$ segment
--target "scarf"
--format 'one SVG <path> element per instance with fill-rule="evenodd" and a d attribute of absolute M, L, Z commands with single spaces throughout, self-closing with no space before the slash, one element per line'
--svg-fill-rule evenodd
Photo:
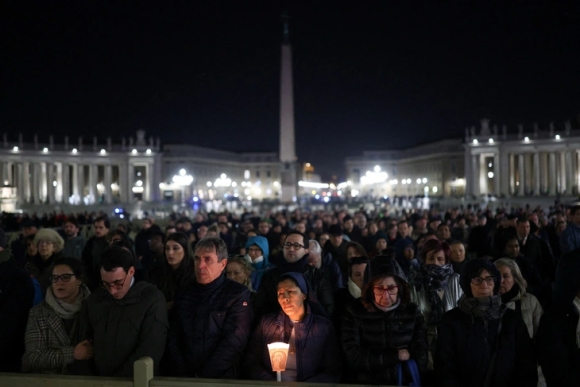
<path fill-rule="evenodd" d="M 360 298 L 361 296 L 362 291 L 349 277 L 347 284 L 348 289 L 350 294 L 356 299 Z"/>
<path fill-rule="evenodd" d="M 461 311 L 474 317 L 483 319 L 486 323 L 490 320 L 500 319 L 507 309 L 506 305 L 501 302 L 501 298 L 499 295 L 495 295 L 486 297 L 468 297 L 464 294 L 458 302 L 458 306 Z"/>
<path fill-rule="evenodd" d="M 450 276 L 454 273 L 452 265 L 448 263 L 442 266 L 434 265 L 422 265 L 419 277 L 422 281 L 422 286 L 424 289 L 431 309 L 428 320 L 428 325 L 438 325 L 441 321 L 445 312 L 442 299 L 439 294 L 439 292 L 444 291 L 447 287 Z"/>
<path fill-rule="evenodd" d="M 516 301 L 514 299 L 520 295 L 520 289 L 518 284 L 514 282 L 514 284 L 510 290 L 502 295 L 501 294 L 501 299 L 502 303 L 506 304 L 512 301 Z"/>
<path fill-rule="evenodd" d="M 52 287 L 48 287 L 45 298 L 46 303 L 50 306 L 59 317 L 63 319 L 68 320 L 74 319 L 80 310 L 82 306 L 85 299 L 90 295 L 90 291 L 86 285 L 82 284 L 79 288 L 79 292 L 75 300 L 72 304 L 67 303 L 55 297 Z"/>
<path fill-rule="evenodd" d="M 381 311 L 386 312 L 392 311 L 393 310 L 397 308 L 400 304 L 400 299 L 396 299 L 398 300 L 391 306 L 389 307 L 385 307 L 378 305 L 373 299 L 373 303 L 375 307 Z"/>

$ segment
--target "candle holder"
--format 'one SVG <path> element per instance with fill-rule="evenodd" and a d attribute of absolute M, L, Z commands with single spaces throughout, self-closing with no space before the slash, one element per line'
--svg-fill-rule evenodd
<path fill-rule="evenodd" d="M 277 374 L 277 381 L 281 382 L 281 372 L 285 370 L 286 366 L 289 347 L 288 343 L 279 342 L 275 342 L 267 345 L 268 347 L 273 372 L 274 370 Z"/>

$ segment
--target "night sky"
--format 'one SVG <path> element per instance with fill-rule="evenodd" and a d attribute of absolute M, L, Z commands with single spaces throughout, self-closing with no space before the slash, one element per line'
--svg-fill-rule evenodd
<path fill-rule="evenodd" d="M 531 2 L 527 5 L 490 6 L 483 2 L 440 2 L 445 3 L 378 1 L 289 1 L 291 41 L 293 45 L 297 152 L 300 161 L 311 162 L 324 177 L 343 174 L 344 155 L 360 155 L 363 149 L 397 149 L 444 138 L 464 136 L 464 127 L 477 124 L 483 116 L 515 133 L 520 122 L 530 131 L 535 121 L 545 128 L 551 120 L 561 129 L 565 120 L 571 119 L 577 128 L 580 109 L 580 7 L 577 2 Z M 37 132 L 41 141 L 47 141 L 48 134 L 78 136 L 112 136 L 117 141 L 141 128 L 167 142 L 181 142 L 235 151 L 278 151 L 281 1 L 193 1 L 167 2 L 3 1 L 0 7 L 0 132 L 7 131 L 14 141 L 19 131 L 30 137 Z"/>

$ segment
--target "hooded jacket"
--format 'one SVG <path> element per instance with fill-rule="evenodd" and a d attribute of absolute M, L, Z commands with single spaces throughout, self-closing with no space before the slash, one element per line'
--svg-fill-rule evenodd
<path fill-rule="evenodd" d="M 269 260 L 269 248 L 268 241 L 265 237 L 259 236 L 255 236 L 249 238 L 245 245 L 246 249 L 254 245 L 258 246 L 262 251 L 263 261 L 255 263 L 254 262 L 250 262 L 254 269 L 250 276 L 252 283 L 252 289 L 257 290 L 261 282 L 264 272 L 268 270 L 271 266 Z"/>
<path fill-rule="evenodd" d="M 165 298 L 161 292 L 151 284 L 144 282 L 135 282 L 124 297 L 119 300 L 112 297 L 108 292 L 101 288 L 92 293 L 87 300 L 81 313 L 81 321 L 79 342 L 88 339 L 93 340 L 94 350 L 94 355 L 89 364 L 92 368 L 92 373 L 101 376 L 133 377 L 133 363 L 142 357 L 147 356 L 153 358 L 156 375 L 164 351 L 168 327 L 167 308 Z"/>

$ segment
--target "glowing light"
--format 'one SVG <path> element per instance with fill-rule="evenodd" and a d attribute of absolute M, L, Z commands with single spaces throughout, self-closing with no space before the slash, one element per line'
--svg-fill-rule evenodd
<path fill-rule="evenodd" d="M 212 182 L 209 181 L 206 183 L 207 187 L 212 187 Z"/>
<path fill-rule="evenodd" d="M 492 163 L 488 163 L 488 167 L 492 168 L 490 167 L 492 167 Z"/>
<path fill-rule="evenodd" d="M 418 178 L 416 181 L 417 184 L 420 184 L 421 182 L 421 178 Z"/>
<path fill-rule="evenodd" d="M 314 195 L 318 192 L 316 190 L 312 190 L 311 193 L 313 195 Z"/>
<path fill-rule="evenodd" d="M 180 169 L 179 173 L 181 176 L 185 176 L 186 174 L 186 170 L 184 169 Z"/>
<path fill-rule="evenodd" d="M 491 144 L 495 143 L 494 142 L 493 138 L 491 138 L 487 141 Z"/>
<path fill-rule="evenodd" d="M 330 201 L 330 197 L 326 196 L 326 198 L 325 196 L 323 200 L 326 204 L 327 203 Z"/>
<path fill-rule="evenodd" d="M 429 192 L 429 187 L 427 186 L 424 187 L 424 192 L 427 193 Z"/>
<path fill-rule="evenodd" d="M 477 145 L 478 144 L 478 140 L 477 139 L 473 139 L 473 144 Z"/>
<path fill-rule="evenodd" d="M 133 149 L 131 153 L 134 155 L 138 154 L 138 151 L 135 149 Z"/>
<path fill-rule="evenodd" d="M 19 150 L 18 146 L 14 146 L 13 149 L 13 151 L 17 152 Z"/>
<path fill-rule="evenodd" d="M 529 142 L 530 140 L 528 136 L 527 135 L 524 139 L 524 142 Z"/>
<path fill-rule="evenodd" d="M 380 166 L 378 165 L 377 164 L 374 168 L 374 172 L 380 172 L 381 170 Z"/>
<path fill-rule="evenodd" d="M 250 189 L 246 188 L 244 191 L 245 196 L 246 195 L 250 194 L 251 190 L 250 192 Z"/>
<path fill-rule="evenodd" d="M 78 152 L 76 148 L 73 148 L 72 151 L 73 154 L 77 154 L 77 152 Z"/>
<path fill-rule="evenodd" d="M 559 134 L 557 134 L 556 136 L 555 134 L 555 139 L 558 140 L 562 139 L 561 138 Z"/>
<path fill-rule="evenodd" d="M 236 182 L 232 182 L 231 186 L 232 184 L 232 187 L 237 187 L 237 183 Z"/>
<path fill-rule="evenodd" d="M 53 187 L 56 187 L 58 183 L 56 182 L 58 181 L 53 181 Z"/>
<path fill-rule="evenodd" d="M 428 179 L 427 178 L 423 178 L 422 181 L 423 184 L 427 183 Z"/>
<path fill-rule="evenodd" d="M 355 197 L 359 195 L 359 191 L 355 189 L 354 188 L 351 192 L 352 197 Z"/>
<path fill-rule="evenodd" d="M 146 151 L 146 155 L 147 153 L 148 155 L 152 153 L 151 149 L 147 149 Z"/>
<path fill-rule="evenodd" d="M 143 185 L 143 181 L 141 180 L 137 180 L 135 184 L 136 187 L 142 187 Z"/>
<path fill-rule="evenodd" d="M 46 153 L 50 150 L 46 147 L 44 147 L 43 150 L 44 153 Z"/>
<path fill-rule="evenodd" d="M 360 179 L 361 184 L 374 184 L 385 183 L 389 175 L 385 172 L 380 172 L 380 168 L 377 164 L 377 166 L 375 166 L 374 172 L 368 171 L 366 173 L 364 177 L 363 175 Z"/>
<path fill-rule="evenodd" d="M 436 186 L 435 185 L 432 189 L 433 192 L 436 193 L 438 192 L 438 187 Z"/>
<path fill-rule="evenodd" d="M 494 177 L 494 173 L 490 171 L 487 175 L 488 175 L 488 178 L 493 178 Z"/>
<path fill-rule="evenodd" d="M 133 187 L 132 190 L 133 193 L 142 193 L 144 192 L 144 188 L 142 187 Z"/>
<path fill-rule="evenodd" d="M 313 182 L 299 181 L 298 184 L 301 187 L 309 188 L 313 188 L 322 189 L 329 188 L 329 184 L 325 183 L 317 183 Z"/>
<path fill-rule="evenodd" d="M 273 184 L 276 188 L 277 187 L 281 184 L 277 181 L 274 181 Z"/>
<path fill-rule="evenodd" d="M 106 154 L 106 150 L 105 149 L 101 149 L 100 153 L 101 155 L 105 155 Z"/>

